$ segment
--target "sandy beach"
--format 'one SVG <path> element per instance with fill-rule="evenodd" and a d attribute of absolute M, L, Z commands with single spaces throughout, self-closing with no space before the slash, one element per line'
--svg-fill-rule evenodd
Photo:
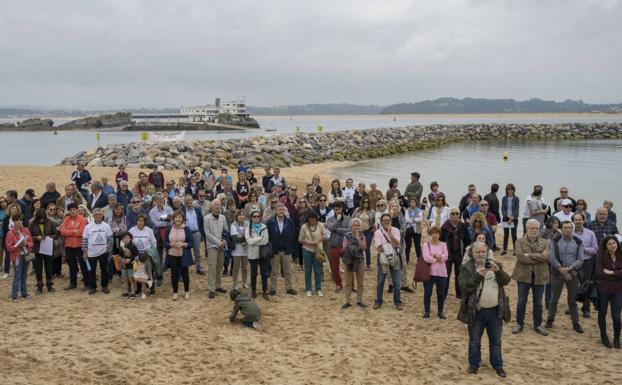
<path fill-rule="evenodd" d="M 0 384 L 382 384 L 497 384 L 501 382 L 515 384 L 616 384 L 622 375 L 622 351 L 603 348 L 600 344 L 595 311 L 590 319 L 581 319 L 586 334 L 578 335 L 573 331 L 569 317 L 563 314 L 565 298 L 563 293 L 556 324 L 547 338 L 532 332 L 531 301 L 528 306 L 524 332 L 515 337 L 510 331 L 513 322 L 503 328 L 503 350 L 507 380 L 500 380 L 489 367 L 487 337 L 482 340 L 482 367 L 478 375 L 467 375 L 467 326 L 456 320 L 459 302 L 454 296 L 453 281 L 446 305 L 447 320 L 438 320 L 433 295 L 431 319 L 423 320 L 423 287 L 419 285 L 414 294 L 403 293 L 404 311 L 398 312 L 385 292 L 385 305 L 378 310 L 370 309 L 375 295 L 376 267 L 365 275 L 365 302 L 370 306 L 366 311 L 356 307 L 341 311 L 345 294 L 335 293 L 327 265 L 324 269 L 324 298 L 304 297 L 304 274 L 296 268 L 293 277 L 298 296 L 284 295 L 282 279 L 273 301 L 257 300 L 263 314 L 264 332 L 258 332 L 230 324 L 227 319 L 232 306 L 226 294 L 211 300 L 207 299 L 206 276 L 197 276 L 191 267 L 191 300 L 172 302 L 169 273 L 154 298 L 132 301 L 120 299 L 121 285 L 116 278 L 111 284 L 111 293 L 90 296 L 80 291 L 62 292 L 66 279 L 55 280 L 56 293 L 34 295 L 34 275 L 28 278 L 31 300 L 12 304 L 9 298 L 11 279 L 0 281 L 0 324 L 4 326 L 0 342 Z M 69 178 L 72 167 L 0 166 L 0 190 L 17 189 L 20 197 L 26 188 L 34 188 L 39 197 L 46 182 L 54 179 L 60 192 Z M 301 189 L 314 174 L 320 174 L 323 186 L 328 186 L 331 169 L 344 163 L 326 163 L 282 170 L 283 176 Z M 513 281 L 506 290 L 510 297 L 513 319 L 516 305 L 516 285 Z M 93 177 L 114 176 L 116 169 L 92 168 Z M 497 256 L 509 273 L 513 270 L 515 257 Z M 224 288 L 231 289 L 231 277 L 223 277 Z M 129 169 L 130 179 L 135 180 L 139 169 Z M 166 172 L 165 177 L 178 177 L 180 172 Z M 408 273 L 413 274 L 414 264 L 411 260 Z M 260 177 L 263 171 L 257 169 L 256 176 Z"/>

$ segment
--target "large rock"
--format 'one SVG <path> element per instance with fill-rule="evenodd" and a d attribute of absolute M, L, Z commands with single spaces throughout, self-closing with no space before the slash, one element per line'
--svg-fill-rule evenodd
<path fill-rule="evenodd" d="M 106 114 L 98 116 L 88 117 L 75 120 L 68 122 L 59 126 L 59 128 L 66 129 L 92 129 L 116 127 L 124 127 L 132 124 L 131 119 L 131 114 L 128 112 L 119 112 L 112 114 Z"/>

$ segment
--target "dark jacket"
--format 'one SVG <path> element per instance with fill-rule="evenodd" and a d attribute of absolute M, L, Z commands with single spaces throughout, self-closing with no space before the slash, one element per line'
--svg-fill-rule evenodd
<path fill-rule="evenodd" d="M 234 306 L 231 314 L 229 318 L 230 322 L 234 322 L 238 312 L 239 310 L 243 316 L 243 321 L 250 322 L 261 321 L 261 313 L 260 309 L 250 296 L 246 293 L 241 292 L 234 300 Z"/>
<path fill-rule="evenodd" d="M 193 247 L 193 241 L 192 234 L 188 227 L 184 227 L 185 237 L 185 242 L 188 245 L 184 248 L 181 260 L 182 267 L 190 267 L 193 263 L 193 259 L 191 251 Z M 163 242 L 163 247 L 167 250 L 171 248 L 169 238 L 173 226 L 167 228 Z M 175 258 L 177 257 L 167 255 L 167 261 L 169 265 L 171 264 L 168 260 L 171 258 Z"/>
<path fill-rule="evenodd" d="M 48 204 L 52 203 L 56 204 L 57 201 L 60 197 L 60 193 L 56 191 L 52 191 L 54 192 L 45 192 L 40 198 L 41 203 L 43 208 L 47 208 Z"/>
<path fill-rule="evenodd" d="M 466 208 L 470 203 L 471 199 L 470 198 L 470 194 L 465 194 L 461 199 L 458 207 L 461 214 L 462 213 L 463 213 Z M 481 194 L 480 196 L 480 202 L 481 200 Z"/>
<path fill-rule="evenodd" d="M 95 208 L 104 208 L 108 203 L 108 199 L 106 194 L 102 191 L 96 202 L 93 202 L 94 197 L 93 194 L 90 194 L 87 200 L 87 205 L 89 210 L 91 211 Z"/>
<path fill-rule="evenodd" d="M 597 287 L 599 291 L 605 294 L 617 294 L 622 293 L 622 258 L 618 257 L 616 260 L 615 265 L 611 260 L 608 254 L 599 253 L 596 258 L 595 274 Z M 613 275 L 603 273 L 605 268 L 614 272 Z"/>
<path fill-rule="evenodd" d="M 459 222 L 455 229 L 455 231 L 449 219 L 441 226 L 441 231 L 440 240 L 447 244 L 449 259 L 457 258 L 460 259 L 463 257 L 465 249 L 470 243 L 467 227 L 463 222 Z"/>
<path fill-rule="evenodd" d="M 514 196 L 514 204 L 512 207 L 512 212 L 509 214 L 512 215 L 514 219 L 514 225 L 517 225 L 520 214 L 520 200 L 518 196 Z M 502 196 L 501 207 L 502 221 L 507 221 L 508 200 L 509 200 L 508 196 Z"/>
<path fill-rule="evenodd" d="M 484 198 L 489 204 L 489 212 L 490 212 L 496 216 L 497 222 L 501 222 L 500 210 L 500 206 L 498 198 L 496 194 L 491 192 L 491 193 L 487 194 Z"/>
<path fill-rule="evenodd" d="M 204 217 L 203 217 L 201 209 L 197 208 L 198 207 L 193 207 L 196 215 L 197 216 L 197 220 L 199 231 L 203 239 L 204 237 L 205 239 L 204 221 Z M 182 213 L 184 216 L 184 222 L 187 208 L 184 206 Z"/>
<path fill-rule="evenodd" d="M 269 239 L 274 253 L 283 252 L 286 254 L 292 254 L 294 250 L 294 245 L 297 240 L 295 236 L 294 224 L 290 218 L 284 217 L 283 231 L 282 234 L 279 230 L 276 215 L 267 224 L 269 235 Z"/>
<path fill-rule="evenodd" d="M 126 212 L 127 208 L 131 201 L 132 197 L 132 193 L 129 189 L 124 192 L 120 190 L 116 192 L 117 202 L 118 203 L 124 206 Z"/>
<path fill-rule="evenodd" d="M 477 300 L 477 291 L 483 279 L 483 277 L 476 271 L 474 259 L 470 259 L 469 261 L 461 265 L 458 283 L 463 295 L 457 319 L 467 324 L 471 324 L 477 311 L 475 307 Z M 504 270 L 500 262 L 495 262 L 500 269 L 494 274 L 499 287 L 499 293 L 498 318 L 509 322 L 511 318 L 509 298 L 505 294 L 503 286 L 509 285 L 511 278 Z"/>
<path fill-rule="evenodd" d="M 36 238 L 39 236 L 47 236 L 53 239 L 57 239 L 58 235 L 57 229 L 55 225 L 51 220 L 47 219 L 42 233 L 40 227 L 37 223 L 33 223 L 29 228 L 33 241 L 33 253 L 39 253 L 40 245 L 41 241 Z"/>
<path fill-rule="evenodd" d="M 516 264 L 511 277 L 518 282 L 528 283 L 532 283 L 532 274 L 535 278 L 535 285 L 547 285 L 550 281 L 550 272 L 549 267 L 550 247 L 548 241 L 543 238 L 538 236 L 534 242 L 530 242 L 526 234 L 522 238 L 518 239 L 515 246 Z M 529 253 L 529 257 L 524 255 Z"/>

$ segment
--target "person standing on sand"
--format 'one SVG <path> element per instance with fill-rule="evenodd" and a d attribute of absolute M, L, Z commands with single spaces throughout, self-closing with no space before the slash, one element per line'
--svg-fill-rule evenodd
<path fill-rule="evenodd" d="M 512 182 L 505 187 L 506 194 L 502 198 L 501 204 L 502 224 L 504 236 L 503 239 L 503 249 L 500 255 L 506 255 L 508 247 L 510 233 L 511 235 L 513 248 L 515 248 L 517 237 L 517 232 L 519 215 L 520 199 L 515 195 L 516 189 Z"/>
<path fill-rule="evenodd" d="M 360 219 L 355 218 L 350 221 L 350 231 L 344 235 L 342 244 L 344 264 L 346 268 L 345 275 L 345 293 L 346 301 L 342 308 L 347 310 L 351 305 L 351 296 L 353 279 L 353 275 L 356 274 L 357 284 L 357 305 L 365 310 L 367 306 L 363 301 L 364 280 L 365 268 L 365 251 L 367 248 L 367 242 L 365 236 L 361 230 L 362 223 Z"/>
<path fill-rule="evenodd" d="M 393 199 L 395 198 L 399 198 L 401 195 L 400 191 L 398 188 L 398 182 L 397 178 L 391 178 L 389 181 L 389 185 L 388 183 L 389 188 L 386 192 L 386 201 L 389 202 Z"/>
<path fill-rule="evenodd" d="M 371 242 L 373 234 L 375 222 L 375 213 L 371 205 L 371 201 L 368 196 L 364 196 L 361 200 L 359 206 L 355 210 L 352 217 L 357 218 L 361 221 L 361 230 L 366 240 L 366 249 L 365 253 L 366 265 L 366 270 L 371 270 Z"/>
<path fill-rule="evenodd" d="M 454 276 L 456 297 L 461 299 L 462 295 L 459 283 L 460 267 L 462 264 L 465 248 L 471 243 L 468 233 L 467 225 L 460 221 L 460 213 L 457 208 L 453 207 L 450 210 L 448 207 L 449 217 L 442 225 L 440 240 L 446 243 L 448 251 L 447 270 L 447 279 L 446 292 L 445 296 L 447 296 L 449 290 L 452 267 L 455 267 L 454 272 Z M 439 205 L 443 201 L 444 197 L 438 196 L 435 204 Z"/>
<path fill-rule="evenodd" d="M 43 293 L 43 276 L 42 278 L 43 269 L 45 269 L 46 285 L 48 292 L 54 292 L 52 277 L 52 264 L 54 248 L 44 254 L 41 253 L 41 242 L 47 238 L 52 239 L 52 244 L 57 237 L 57 230 L 55 225 L 47 216 L 45 208 L 40 208 L 35 214 L 31 228 L 31 233 L 33 241 L 33 249 L 35 256 L 33 263 L 37 280 L 37 294 Z M 55 206 L 55 203 L 49 204 Z"/>
<path fill-rule="evenodd" d="M 52 203 L 56 204 L 57 200 L 60 198 L 60 194 L 56 189 L 56 184 L 53 182 L 50 182 L 46 183 L 46 192 L 40 197 L 41 203 L 43 208 L 47 208 L 48 204 Z"/>
<path fill-rule="evenodd" d="M 96 272 L 97 264 L 99 261 L 102 291 L 105 295 L 109 293 L 108 284 L 108 255 L 112 249 L 113 241 L 113 234 L 110 226 L 105 222 L 103 222 L 103 211 L 99 208 L 93 209 L 93 221 L 85 226 L 82 236 L 82 243 L 83 259 L 87 262 L 87 267 L 90 287 L 89 294 L 95 294 L 97 288 L 96 279 Z"/>
<path fill-rule="evenodd" d="M 217 292 L 222 293 L 226 293 L 226 289 L 222 288 L 221 273 L 224 267 L 224 251 L 226 246 L 226 242 L 223 238 L 223 231 L 227 229 L 225 216 L 221 214 L 222 204 L 220 199 L 215 199 L 210 206 L 211 211 L 204 219 L 204 227 L 207 253 L 208 275 L 207 290 L 208 288 L 208 298 L 214 299 Z"/>
<path fill-rule="evenodd" d="M 596 236 L 594 232 L 584 227 L 585 221 L 585 217 L 583 213 L 577 212 L 571 217 L 574 225 L 573 236 L 581 239 L 584 251 L 585 260 L 583 262 L 582 268 L 583 272 L 580 283 L 582 284 L 588 280 L 593 280 L 593 275 L 596 258 L 599 248 Z M 582 312 L 584 318 L 590 318 L 590 299 L 588 299 L 582 303 Z"/>
<path fill-rule="evenodd" d="M 622 311 L 622 250 L 615 236 L 608 235 L 602 241 L 598 256 L 596 262 L 596 283 L 598 290 L 598 322 L 602 344 L 608 348 L 612 347 L 606 331 L 606 317 L 608 309 L 611 308 L 611 317 L 613 322 L 614 336 L 613 346 L 617 349 L 621 348 L 620 336 L 622 327 L 621 315 Z"/>
<path fill-rule="evenodd" d="M 446 288 L 448 281 L 447 269 L 446 262 L 448 258 L 448 251 L 447 246 L 444 242 L 440 241 L 440 229 L 437 227 L 432 227 L 429 232 L 431 239 L 423 245 L 422 252 L 422 256 L 425 261 L 430 264 L 430 277 L 429 281 L 424 283 L 424 313 L 423 318 L 428 319 L 430 315 L 430 305 L 433 287 L 436 286 L 438 318 L 443 320 L 446 319 L 444 312 L 444 307 Z"/>
<path fill-rule="evenodd" d="M 193 238 L 190 229 L 185 225 L 182 211 L 174 211 L 171 218 L 173 225 L 167 229 L 164 239 L 164 248 L 167 249 L 167 264 L 171 269 L 171 282 L 173 290 L 173 301 L 178 300 L 178 287 L 179 277 L 181 276 L 183 280 L 184 290 L 185 294 L 183 299 L 190 300 L 189 281 L 189 267 L 193 263 L 191 250 L 193 246 Z"/>
<path fill-rule="evenodd" d="M 262 256 L 260 252 L 260 247 L 268 244 L 270 240 L 270 231 L 266 225 L 261 222 L 261 215 L 257 210 L 251 213 L 250 222 L 244 231 L 244 237 L 248 246 L 248 258 L 250 266 L 250 278 L 251 294 L 252 298 L 256 298 L 257 273 L 260 272 L 262 284 L 262 296 L 265 300 L 269 300 L 268 291 L 268 285 L 270 262 L 269 256 Z M 288 220 L 284 214 L 285 209 L 281 203 L 277 208 L 277 217 L 269 222 L 275 221 L 279 224 L 277 231 L 281 230 L 286 231 L 283 221 Z M 283 271 L 289 273 L 288 267 L 283 264 Z M 279 250 L 278 246 L 273 245 L 273 252 Z M 287 261 L 291 261 L 291 256 L 290 258 L 279 256 L 283 259 L 287 259 Z M 273 270 L 273 273 L 279 274 L 280 270 Z M 273 288 L 276 289 L 276 280 L 275 278 Z M 289 233 L 293 226 L 289 226 Z M 290 279 L 288 273 L 285 278 Z"/>
<path fill-rule="evenodd" d="M 423 185 L 419 182 L 420 174 L 417 172 L 411 172 L 411 183 L 408 184 L 404 193 L 404 194 L 410 201 L 410 198 L 415 197 L 417 200 L 417 202 L 421 202 L 421 198 L 423 193 Z"/>
<path fill-rule="evenodd" d="M 384 285 L 387 275 L 390 274 L 393 287 L 393 299 L 396 309 L 402 311 L 403 307 L 400 295 L 400 264 L 399 249 L 401 242 L 400 229 L 391 226 L 392 220 L 390 214 L 386 213 L 380 217 L 380 227 L 374 232 L 374 242 L 377 248 L 378 253 L 377 260 L 377 276 L 376 299 L 373 308 L 378 309 L 383 305 L 383 297 Z"/>
<path fill-rule="evenodd" d="M 477 374 L 481 361 L 481 339 L 485 329 L 488 334 L 490 354 L 490 364 L 500 378 L 508 377 L 503 367 L 502 350 L 502 329 L 504 320 L 509 322 L 510 316 L 509 302 L 507 304 L 504 288 L 510 282 L 511 278 L 503 269 L 501 263 L 487 259 L 488 251 L 488 245 L 477 241 L 472 248 L 472 258 L 460 267 L 459 285 L 465 298 L 461 303 L 457 319 L 468 325 L 469 343 L 468 348 L 469 374 Z"/>
<path fill-rule="evenodd" d="M 550 256 L 550 246 L 549 241 L 539 236 L 540 224 L 536 219 L 529 219 L 526 225 L 527 233 L 515 243 L 516 264 L 511 278 L 517 281 L 518 295 L 516 314 L 517 314 L 517 323 L 512 330 L 512 334 L 518 334 L 522 332 L 524 327 L 524 321 L 529 292 L 531 289 L 533 293 L 533 326 L 536 333 L 544 336 L 548 336 L 548 331 L 541 326 L 543 309 L 542 300 L 546 285 L 550 282 L 550 273 L 548 263 Z"/>
<path fill-rule="evenodd" d="M 82 257 L 82 235 L 87 223 L 86 219 L 78 214 L 78 207 L 76 203 L 70 203 L 68 206 L 68 214 L 64 219 L 60 229 L 60 234 L 64 239 L 65 254 L 67 265 L 69 266 L 70 282 L 68 286 L 64 288 L 65 291 L 77 288 L 77 278 L 78 266 L 80 266 L 82 276 L 82 280 L 84 284 L 84 291 L 87 287 L 87 271 L 84 259 Z"/>
<path fill-rule="evenodd" d="M 428 199 L 430 207 L 434 207 L 437 197 L 442 196 L 446 199 L 445 194 L 440 191 L 438 182 L 434 181 L 430 183 L 430 189 L 431 191 L 428 195 Z"/>
<path fill-rule="evenodd" d="M 29 231 L 23 224 L 23 214 L 13 214 L 11 218 L 13 226 L 8 232 L 5 243 L 11 263 L 13 264 L 14 272 L 11 295 L 13 303 L 17 303 L 18 299 L 18 290 L 24 299 L 29 299 L 31 298 L 27 291 L 27 285 L 28 269 L 30 261 L 27 258 L 33 247 L 33 241 Z"/>
<path fill-rule="evenodd" d="M 317 261 L 317 253 L 319 248 L 323 248 L 323 242 L 326 230 L 323 224 L 318 221 L 318 217 L 315 212 L 311 212 L 306 219 L 306 223 L 302 225 L 299 233 L 298 240 L 302 247 L 302 251 L 305 275 L 305 288 L 307 297 L 312 297 L 312 291 L 311 276 L 313 272 L 315 280 L 315 288 L 318 297 L 323 297 L 322 287 L 323 273 L 323 264 Z"/>
<path fill-rule="evenodd" d="M 375 182 L 371 182 L 373 183 L 370 183 L 370 191 L 368 192 L 368 196 L 370 200 L 370 207 L 375 208 L 376 206 L 378 201 L 383 200 L 384 196 L 383 192 L 381 190 L 377 189 L 377 185 Z"/>
<path fill-rule="evenodd" d="M 326 220 L 326 228 L 330 233 L 329 241 L 330 251 L 329 255 L 333 279 L 336 286 L 335 292 L 340 292 L 343 288 L 340 272 L 340 261 L 343 254 L 343 250 L 342 248 L 344 235 L 350 231 L 350 217 L 344 213 L 344 204 L 340 202 L 337 202 L 333 205 L 334 215 Z"/>

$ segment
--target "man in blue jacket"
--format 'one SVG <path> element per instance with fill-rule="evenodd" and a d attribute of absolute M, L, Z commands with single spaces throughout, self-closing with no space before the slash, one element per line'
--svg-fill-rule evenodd
<path fill-rule="evenodd" d="M 186 225 L 191 231 L 193 239 L 193 247 L 194 259 L 197 274 L 204 275 L 201 265 L 200 259 L 201 245 L 201 240 L 205 237 L 204 232 L 204 222 L 201 210 L 194 206 L 194 200 L 191 194 L 186 194 L 184 198 L 184 206 L 182 210 L 185 220 Z"/>
<path fill-rule="evenodd" d="M 275 295 L 278 282 L 278 277 L 281 273 L 281 267 L 285 283 L 286 293 L 294 296 L 298 293 L 292 288 L 291 273 L 292 254 L 296 240 L 294 224 L 285 214 L 286 207 L 282 203 L 278 203 L 276 207 L 276 216 L 269 220 L 267 224 L 269 235 L 269 239 L 272 246 L 273 253 L 273 257 L 271 261 L 271 289 L 268 295 Z"/>

